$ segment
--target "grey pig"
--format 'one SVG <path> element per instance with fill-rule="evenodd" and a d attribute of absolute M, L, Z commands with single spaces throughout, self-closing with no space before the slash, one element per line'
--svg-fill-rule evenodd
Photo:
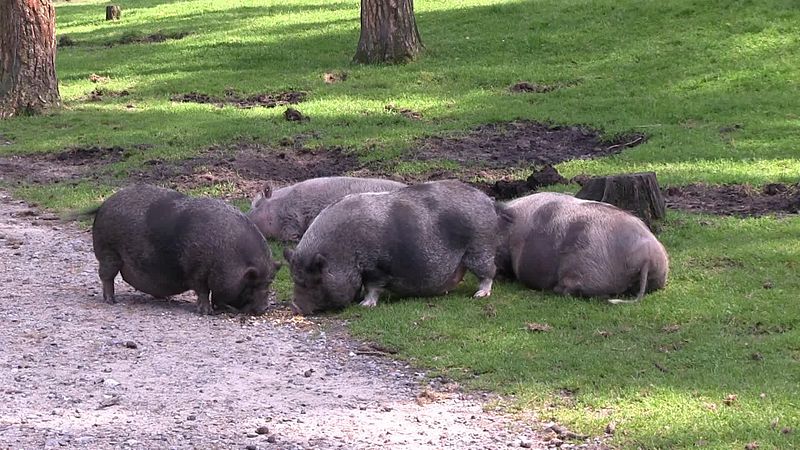
<path fill-rule="evenodd" d="M 274 191 L 268 186 L 253 199 L 248 216 L 267 238 L 298 242 L 313 220 L 325 207 L 338 201 L 347 195 L 357 193 L 390 191 L 406 187 L 403 183 L 390 180 L 371 178 L 341 177 L 322 177 L 303 181 Z"/>
<path fill-rule="evenodd" d="M 554 193 L 537 193 L 511 201 L 507 205 L 515 219 L 507 235 L 507 243 L 498 254 L 498 264 L 504 272 L 510 270 L 519 281 L 530 288 L 553 291 L 565 295 L 596 297 L 618 296 L 628 293 L 636 293 L 635 301 L 611 299 L 610 303 L 629 303 L 641 300 L 645 293 L 664 287 L 667 280 L 669 262 L 666 250 L 642 221 L 627 212 L 606 203 L 578 199 L 569 195 Z"/>
<path fill-rule="evenodd" d="M 479 278 L 479 288 L 474 297 L 490 296 L 496 269 L 494 259 L 498 248 L 500 231 L 508 219 L 500 205 L 477 189 L 457 181 L 440 181 L 415 185 L 391 192 L 355 194 L 349 196 L 323 210 L 311 225 L 295 250 L 285 249 L 284 254 L 291 267 L 291 274 L 294 281 L 293 310 L 303 314 L 344 307 L 357 300 L 363 288 L 366 293 L 361 305 L 369 307 L 375 306 L 382 291 L 387 290 L 402 296 L 427 296 L 443 294 L 455 287 L 468 269 Z"/>
<path fill-rule="evenodd" d="M 115 303 L 114 280 L 119 272 L 124 280 L 136 289 L 156 297 L 165 297 L 194 289 L 198 298 L 197 309 L 200 314 L 212 314 L 213 306 L 248 313 L 262 314 L 268 302 L 268 288 L 280 264 L 273 261 L 266 241 L 254 224 L 236 209 L 220 200 L 208 198 L 192 198 L 175 191 L 153 186 L 140 184 L 121 189 L 98 207 L 83 213 L 95 215 L 92 233 L 95 254 L 99 263 L 99 276 L 102 282 L 104 300 L 110 303 Z"/>

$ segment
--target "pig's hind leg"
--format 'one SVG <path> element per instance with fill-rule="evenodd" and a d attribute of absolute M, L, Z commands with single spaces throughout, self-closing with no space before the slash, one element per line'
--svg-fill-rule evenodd
<path fill-rule="evenodd" d="M 491 295 L 493 280 L 496 274 L 495 256 L 493 252 L 484 251 L 472 252 L 468 251 L 464 257 L 462 262 L 464 266 L 478 277 L 479 281 L 479 285 L 478 289 L 473 296 L 475 298 L 487 297 Z"/>
<path fill-rule="evenodd" d="M 115 297 L 115 290 L 114 281 L 117 275 L 120 271 L 122 267 L 122 260 L 116 255 L 103 255 L 98 258 L 99 265 L 98 274 L 102 282 L 103 296 L 104 301 L 112 304 L 116 302 Z"/>

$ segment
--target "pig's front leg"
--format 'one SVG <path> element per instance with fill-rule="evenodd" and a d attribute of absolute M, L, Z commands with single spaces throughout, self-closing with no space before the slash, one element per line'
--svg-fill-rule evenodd
<path fill-rule="evenodd" d="M 367 287 L 367 292 L 364 299 L 360 304 L 361 306 L 368 307 L 375 307 L 381 292 L 381 289 L 376 287 Z"/>
<path fill-rule="evenodd" d="M 493 282 L 493 278 L 485 278 L 480 280 L 479 287 L 478 291 L 473 295 L 474 298 L 489 297 L 491 293 Z"/>
<path fill-rule="evenodd" d="M 197 297 L 197 313 L 204 315 L 209 315 L 213 313 L 213 309 L 210 298 L 210 291 L 206 289 L 196 290 Z"/>

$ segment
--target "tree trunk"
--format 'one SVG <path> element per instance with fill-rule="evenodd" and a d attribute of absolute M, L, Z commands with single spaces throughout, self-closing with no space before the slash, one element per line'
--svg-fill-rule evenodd
<path fill-rule="evenodd" d="M 48 108 L 59 106 L 60 102 L 55 66 L 56 45 L 55 32 L 55 10 L 50 0 L 1 0 L 0 5 L 0 119 L 20 115 L 38 113 Z"/>
<path fill-rule="evenodd" d="M 110 5 L 106 6 L 106 19 L 107 21 L 114 20 L 119 20 L 121 15 L 121 10 L 119 6 L 115 5 Z"/>
<path fill-rule="evenodd" d="M 357 51 L 354 57 L 354 62 L 365 63 L 403 63 L 414 59 L 421 50 L 422 46 L 413 11 L 413 0 L 361 0 L 361 33 Z"/>
<path fill-rule="evenodd" d="M 600 201 L 611 204 L 630 212 L 640 218 L 652 229 L 655 220 L 665 218 L 666 204 L 657 182 L 656 174 L 652 171 L 643 173 L 626 174 L 603 177 L 594 177 L 585 182 L 576 197 L 589 200 Z"/>

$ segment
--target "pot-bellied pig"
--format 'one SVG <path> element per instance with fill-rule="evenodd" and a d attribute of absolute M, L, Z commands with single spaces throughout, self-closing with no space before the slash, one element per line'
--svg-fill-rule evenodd
<path fill-rule="evenodd" d="M 99 276 L 102 282 L 104 299 L 110 303 L 115 303 L 114 280 L 119 272 L 125 281 L 138 290 L 157 297 L 165 297 L 194 289 L 198 297 L 198 313 L 211 314 L 214 308 L 259 314 L 264 311 L 268 302 L 268 288 L 280 264 L 273 261 L 267 242 L 253 223 L 233 207 L 217 199 L 189 197 L 175 191 L 148 185 L 134 185 L 120 190 L 95 209 L 86 213 L 95 215 L 92 233 L 95 254 L 99 263 Z"/>
<path fill-rule="evenodd" d="M 503 207 L 478 190 L 458 181 L 440 181 L 415 185 L 391 192 L 356 194 L 350 195 L 322 211 L 309 228 L 294 252 L 286 248 L 284 255 L 290 264 L 294 287 L 293 310 L 303 314 L 344 307 L 357 300 L 364 288 L 366 294 L 361 306 L 375 306 L 382 291 L 387 290 L 401 296 L 426 296 L 443 294 L 455 287 L 468 269 L 479 278 L 479 288 L 474 297 L 490 296 L 495 269 L 494 256 L 500 243 L 499 232 L 508 219 Z"/>
<path fill-rule="evenodd" d="M 507 204 L 515 219 L 507 235 L 506 244 L 498 254 L 498 265 L 504 269 L 509 268 L 520 282 L 531 288 L 554 291 L 559 294 L 592 297 L 607 297 L 635 293 L 637 302 L 647 292 L 662 288 L 666 283 L 668 272 L 668 257 L 665 249 L 642 221 L 627 212 L 606 203 L 578 199 L 569 195 L 553 193 L 539 193 L 513 200 Z M 627 303 L 632 301 L 613 299 L 611 303 Z"/>
<path fill-rule="evenodd" d="M 338 201 L 347 195 L 358 193 L 393 191 L 407 186 L 402 183 L 390 180 L 370 178 L 342 177 L 323 177 L 304 181 L 272 191 L 270 187 L 265 187 L 264 191 L 255 197 L 251 204 L 251 210 L 247 215 L 258 227 L 266 238 L 298 242 L 313 220 L 325 207 Z"/>

